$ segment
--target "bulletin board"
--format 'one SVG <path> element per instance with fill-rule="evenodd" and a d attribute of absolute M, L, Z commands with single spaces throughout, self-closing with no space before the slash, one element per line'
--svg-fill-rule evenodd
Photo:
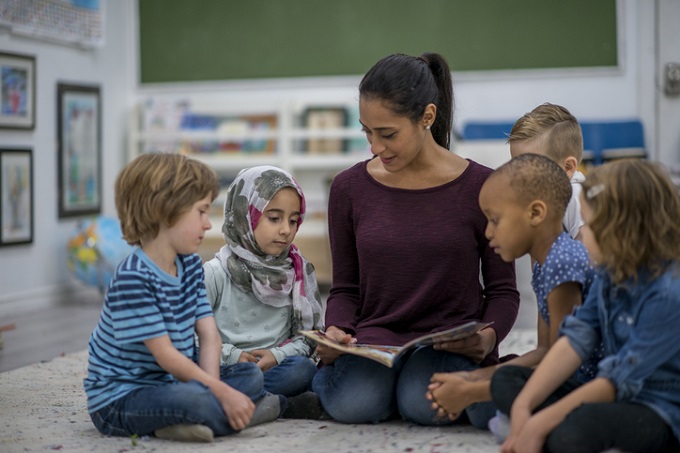
<path fill-rule="evenodd" d="M 68 44 L 88 48 L 104 46 L 105 0 L 0 0 L 0 26 L 7 27 L 13 33 L 63 44 Z"/>
<path fill-rule="evenodd" d="M 171 0 L 139 0 L 140 80 L 142 84 L 153 83 L 243 79 L 362 75 L 381 57 L 398 52 L 415 55 L 428 51 L 436 51 L 445 56 L 453 71 L 474 71 L 549 68 L 617 67 L 619 63 L 617 39 L 617 0 L 611 0 L 363 0 Z"/>

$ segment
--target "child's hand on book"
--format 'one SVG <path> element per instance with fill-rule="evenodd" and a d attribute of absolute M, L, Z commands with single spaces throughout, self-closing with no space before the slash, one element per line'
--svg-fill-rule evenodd
<path fill-rule="evenodd" d="M 355 337 L 334 326 L 331 326 L 326 329 L 325 334 L 326 338 L 330 339 L 339 343 L 348 344 L 354 344 L 358 342 Z M 327 364 L 331 364 L 343 353 L 337 350 L 319 343 L 316 350 L 317 354 L 323 363 Z"/>

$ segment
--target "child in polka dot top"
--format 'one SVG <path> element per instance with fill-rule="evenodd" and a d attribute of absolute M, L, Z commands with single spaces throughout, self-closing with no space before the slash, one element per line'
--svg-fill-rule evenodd
<path fill-rule="evenodd" d="M 537 299 L 539 315 L 537 325 L 537 348 L 496 365 L 467 372 L 435 373 L 426 396 L 440 416 L 456 419 L 471 403 L 488 405 L 489 420 L 497 411 L 491 400 L 490 387 L 491 378 L 497 369 L 509 364 L 526 367 L 536 367 L 558 337 L 559 325 L 585 298 L 595 275 L 586 248 L 582 243 L 573 239 L 563 230 L 562 219 L 571 195 L 571 185 L 568 177 L 558 164 L 544 156 L 536 154 L 522 154 L 500 167 L 487 179 L 480 192 L 479 203 L 488 221 L 485 233 L 492 248 L 507 263 L 529 254 L 533 261 L 532 284 Z M 586 360 L 577 377 L 584 382 L 594 377 L 598 360 L 597 353 L 590 361 Z"/>

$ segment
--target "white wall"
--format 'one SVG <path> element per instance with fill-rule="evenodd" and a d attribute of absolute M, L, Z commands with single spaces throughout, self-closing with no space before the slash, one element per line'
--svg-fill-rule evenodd
<path fill-rule="evenodd" d="M 76 220 L 58 221 L 56 201 L 56 81 L 100 83 L 103 89 L 104 159 L 104 214 L 114 215 L 112 184 L 125 156 L 126 117 L 137 97 L 155 93 L 191 91 L 220 92 L 223 97 L 233 103 L 261 103 L 300 99 L 312 100 L 355 99 L 360 76 L 331 78 L 259 81 L 223 82 L 138 87 L 133 76 L 137 72 L 135 26 L 137 19 L 136 0 L 109 0 L 106 4 L 106 47 L 85 51 L 40 41 L 16 37 L 0 31 L 0 49 L 37 55 L 38 65 L 37 128 L 31 132 L 0 132 L 0 145 L 28 145 L 34 148 L 35 178 L 35 239 L 33 244 L 0 249 L 0 322 L 3 312 L 19 309 L 21 305 L 53 302 L 64 297 L 64 293 L 80 287 L 70 276 L 65 266 L 65 244 Z M 653 156 L 663 161 L 677 158 L 668 151 L 655 150 L 654 123 L 654 79 L 654 3 L 620 0 L 621 62 L 620 69 L 607 70 L 518 71 L 454 74 L 457 126 L 469 119 L 515 119 L 539 104 L 548 101 L 565 105 L 581 120 L 593 119 L 640 117 L 646 128 L 646 139 Z"/>
<path fill-rule="evenodd" d="M 78 219 L 58 219 L 57 185 L 56 108 L 56 90 L 58 82 L 99 84 L 102 90 L 103 214 L 115 215 L 111 186 L 122 163 L 126 121 L 125 116 L 130 107 L 135 83 L 130 77 L 134 56 L 129 50 L 132 46 L 130 18 L 135 6 L 134 0 L 113 0 L 105 3 L 106 27 L 105 47 L 87 50 L 46 41 L 10 34 L 7 29 L 0 28 L 0 50 L 34 55 L 36 59 L 36 128 L 31 131 L 16 131 L 0 130 L 0 146 L 20 146 L 33 148 L 34 182 L 34 239 L 32 244 L 0 248 L 0 325 L 4 314 L 32 306 L 54 302 L 74 297 L 83 287 L 70 276 L 66 267 L 66 241 Z"/>

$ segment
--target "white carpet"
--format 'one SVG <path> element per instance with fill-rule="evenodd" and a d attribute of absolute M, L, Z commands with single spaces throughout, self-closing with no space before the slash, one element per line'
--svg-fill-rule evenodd
<path fill-rule="evenodd" d="M 477 430 L 471 427 L 453 427 L 431 428 L 418 426 L 403 422 L 391 422 L 374 425 L 345 425 L 327 421 L 281 420 L 247 429 L 236 435 L 218 438 L 211 444 L 193 444 L 172 442 L 146 437 L 133 441 L 129 438 L 105 437 L 98 433 L 91 422 L 86 410 L 86 400 L 82 385 L 86 372 L 87 353 L 84 351 L 64 356 L 51 361 L 32 365 L 0 374 L 0 453 L 57 451 L 82 453 L 101 452 L 312 452 L 328 450 L 334 453 L 389 452 L 497 452 L 498 448 L 489 432 Z M 522 353 L 535 345 L 535 332 L 518 328 L 502 343 L 502 353 Z"/>

